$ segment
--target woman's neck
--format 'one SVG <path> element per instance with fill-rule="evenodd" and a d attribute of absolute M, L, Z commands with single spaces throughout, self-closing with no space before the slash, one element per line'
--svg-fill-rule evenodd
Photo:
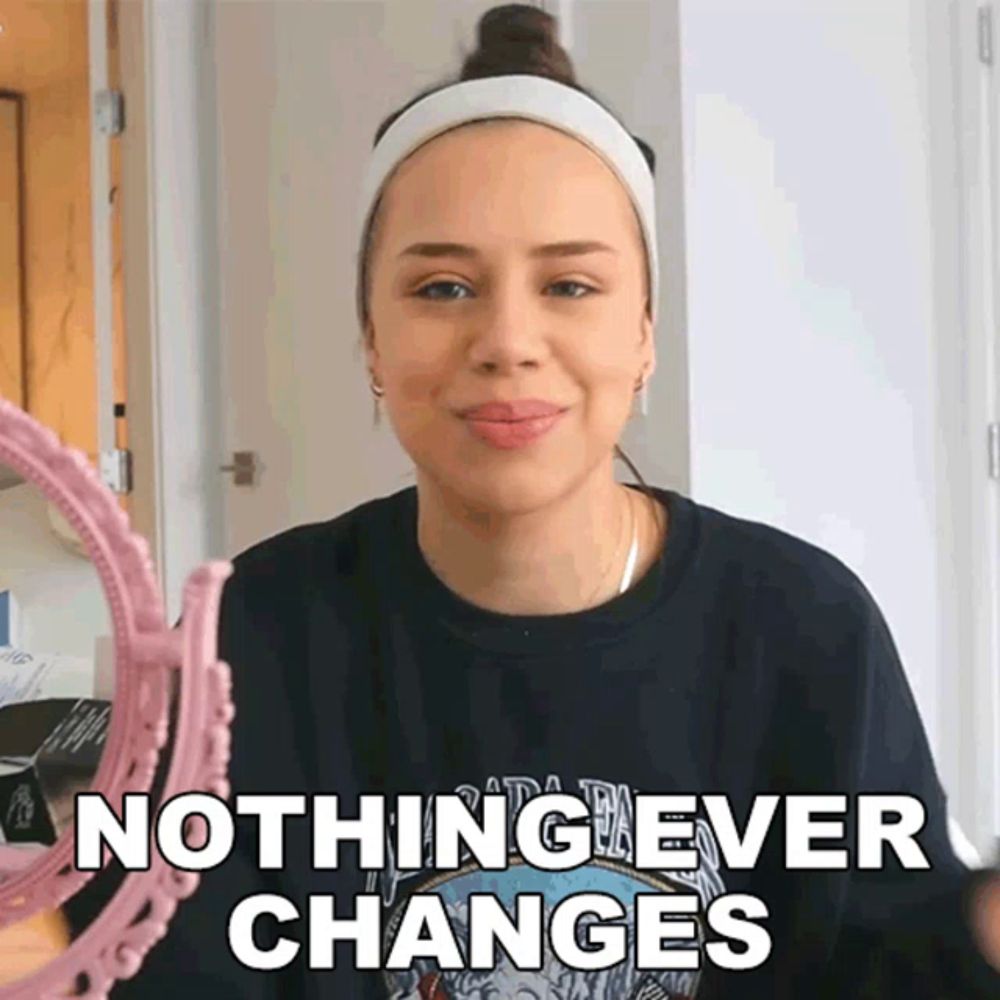
<path fill-rule="evenodd" d="M 462 499 L 418 472 L 418 543 L 429 565 L 449 588 L 476 606 L 507 614 L 555 614 L 581 610 L 601 604 L 617 594 L 634 532 L 639 547 L 632 580 L 637 581 L 659 555 L 665 533 L 666 509 L 614 481 L 610 467 L 599 470 L 578 487 L 541 508 L 517 514 L 486 514 L 470 508 Z"/>

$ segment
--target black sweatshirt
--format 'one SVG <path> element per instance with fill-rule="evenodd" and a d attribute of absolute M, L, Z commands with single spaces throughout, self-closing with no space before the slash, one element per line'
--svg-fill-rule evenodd
<path fill-rule="evenodd" d="M 236 850 L 181 908 L 135 979 L 114 989 L 113 998 L 346 998 L 617 1000 L 840 997 L 997 999 L 1000 977 L 976 951 L 966 920 L 969 895 L 979 877 L 960 864 L 949 845 L 946 802 L 914 700 L 885 620 L 862 581 L 835 556 L 773 527 L 729 515 L 670 490 L 654 491 L 670 512 L 667 543 L 659 560 L 629 591 L 592 610 L 548 616 L 511 616 L 476 608 L 449 590 L 428 567 L 416 542 L 417 493 L 412 487 L 326 522 L 295 527 L 240 554 L 222 597 L 219 656 L 232 664 L 236 709 L 230 777 L 233 793 L 336 793 L 344 816 L 356 815 L 360 794 L 383 794 L 391 811 L 399 793 L 460 793 L 474 813 L 485 794 L 504 796 L 511 819 L 539 792 L 569 792 L 588 805 L 595 858 L 572 872 L 544 873 L 513 860 L 507 871 L 484 871 L 471 859 L 457 871 L 359 871 L 357 852 L 344 844 L 337 869 L 313 871 L 310 820 L 286 819 L 284 869 L 257 871 L 257 820 L 238 817 Z M 683 892 L 698 898 L 701 943 L 720 936 L 705 927 L 706 907 L 725 893 L 750 893 L 766 903 L 771 955 L 753 971 L 724 971 L 702 955 L 699 971 L 637 972 L 632 958 L 608 971 L 571 970 L 547 949 L 541 971 L 517 971 L 499 948 L 496 971 L 443 970 L 428 957 L 395 974 L 356 971 L 353 944 L 337 943 L 334 969 L 309 969 L 309 895 L 334 896 L 336 916 L 354 917 L 357 893 L 382 894 L 385 934 L 391 936 L 414 892 L 438 891 L 463 949 L 472 894 L 542 893 L 546 920 L 560 900 L 581 891 L 606 893 L 622 902 L 627 941 L 633 942 L 635 894 Z M 783 799 L 753 870 L 729 869 L 701 805 L 701 795 L 725 794 L 741 832 L 754 795 L 846 795 L 846 837 L 812 846 L 850 848 L 851 865 L 838 871 L 785 871 Z M 858 869 L 851 838 L 859 793 L 911 794 L 926 805 L 926 822 L 917 839 L 932 868 L 907 871 L 888 847 L 881 872 Z M 697 795 L 693 829 L 701 863 L 697 871 L 639 871 L 631 865 L 636 794 Z M 240 898 L 270 892 L 292 900 L 301 920 L 259 919 L 256 943 L 269 948 L 279 936 L 302 943 L 294 962 L 271 973 L 246 970 L 229 954 L 227 916 Z"/>

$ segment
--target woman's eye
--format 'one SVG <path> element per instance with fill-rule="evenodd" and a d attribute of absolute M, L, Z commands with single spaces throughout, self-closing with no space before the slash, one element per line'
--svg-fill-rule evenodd
<path fill-rule="evenodd" d="M 468 286 L 456 281 L 436 281 L 424 285 L 414 293 L 418 297 L 431 300 L 440 300 L 449 301 L 469 297 L 472 293 Z M 555 290 L 556 297 L 583 298 L 597 291 L 590 286 L 577 281 L 565 280 L 548 285 L 549 290 Z"/>
<path fill-rule="evenodd" d="M 426 285 L 417 290 L 416 296 L 423 298 L 438 300 L 443 299 L 448 300 L 460 297 L 449 293 L 457 289 L 464 291 L 469 291 L 468 287 L 460 283 L 451 281 L 438 281 Z M 438 294 L 441 290 L 444 294 Z"/>
<path fill-rule="evenodd" d="M 577 281 L 567 280 L 554 283 L 548 287 L 555 289 L 561 288 L 570 290 L 568 295 L 561 295 L 558 297 L 582 298 L 596 291 L 592 287 Z"/>

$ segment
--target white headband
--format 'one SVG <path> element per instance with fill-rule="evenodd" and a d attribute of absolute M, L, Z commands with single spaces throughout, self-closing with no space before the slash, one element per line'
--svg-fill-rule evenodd
<path fill-rule="evenodd" d="M 383 185 L 399 163 L 427 141 L 454 127 L 471 121 L 501 117 L 521 118 L 552 126 L 581 140 L 604 159 L 629 193 L 641 225 L 646 251 L 652 320 L 656 321 L 659 283 L 655 220 L 655 199 L 652 173 L 635 140 L 610 113 L 584 93 L 556 81 L 533 75 L 516 74 L 463 81 L 441 89 L 416 102 L 396 119 L 379 140 L 371 154 L 362 185 L 361 214 L 358 225 L 358 245 L 363 246 L 374 205 Z M 362 316 L 363 304 L 359 277 L 358 314 Z"/>

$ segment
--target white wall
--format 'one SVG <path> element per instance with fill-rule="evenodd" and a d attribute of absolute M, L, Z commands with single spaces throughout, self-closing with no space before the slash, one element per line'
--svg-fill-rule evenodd
<path fill-rule="evenodd" d="M 32 653 L 60 653 L 95 659 L 95 637 L 111 634 L 110 616 L 100 579 L 92 563 L 66 548 L 55 535 L 50 525 L 45 498 L 34 485 L 27 483 L 0 491 L 0 588 L 12 590 L 20 612 L 18 646 Z"/>
<path fill-rule="evenodd" d="M 685 326 L 686 296 L 685 225 L 682 157 L 679 140 L 681 135 L 680 62 L 677 0 L 571 0 L 561 6 L 568 17 L 568 40 L 579 80 L 616 112 L 632 133 L 639 136 L 653 148 L 656 155 L 657 230 L 660 265 L 660 309 L 656 332 L 657 368 L 648 386 L 648 414 L 628 422 L 622 445 L 647 482 L 689 492 L 690 458 L 687 339 Z M 621 478 L 633 479 L 625 469 Z"/>
<path fill-rule="evenodd" d="M 940 5 L 928 0 L 681 0 L 679 68 L 670 5 L 653 0 L 563 0 L 547 5 L 570 17 L 570 40 L 582 74 L 659 144 L 661 185 L 678 189 L 659 204 L 665 244 L 664 313 L 674 328 L 660 334 L 661 370 L 648 425 L 629 431 L 641 466 L 653 480 L 680 485 L 700 501 L 780 526 L 836 553 L 863 578 L 886 614 L 917 697 L 956 814 L 981 848 L 986 843 L 973 815 L 985 792 L 962 720 L 969 703 L 959 604 L 965 578 L 955 565 L 961 505 L 951 506 L 949 449 L 962 376 L 949 341 L 957 307 L 941 284 L 951 250 L 938 236 L 953 222 L 954 206 L 937 198 L 951 176 L 929 144 L 941 126 L 941 81 L 931 76 L 932 63 L 947 59 Z M 408 463 L 386 429 L 374 433 L 353 315 L 353 200 L 367 143 L 380 116 L 454 67 L 484 2 L 414 0 L 256 3 L 218 0 L 204 49 L 178 48 L 155 22 L 163 64 L 180 75 L 214 69 L 202 94 L 217 94 L 220 310 L 227 447 L 260 450 L 266 470 L 259 491 L 241 491 L 212 476 L 218 443 L 160 468 L 190 504 L 202 488 L 209 506 L 225 491 L 230 552 L 261 536 L 260 528 L 326 516 L 405 481 Z M 174 385 L 163 434 L 196 450 L 200 429 L 184 410 L 185 391 L 202 407 L 214 373 L 175 363 L 189 345 L 160 344 Z M 196 281 L 182 268 L 157 294 L 181 298 Z M 183 193 L 162 186 L 160 216 L 184 209 Z M 193 21 L 200 39 L 199 4 L 186 0 L 170 8 Z M 684 123 L 677 124 L 671 80 L 680 76 Z M 177 151 L 163 143 L 154 156 L 168 173 Z M 170 107 L 168 79 L 163 75 L 159 100 Z M 687 285 L 676 276 L 686 254 Z"/>
<path fill-rule="evenodd" d="M 226 485 L 229 553 L 290 524 L 329 517 L 374 496 L 412 483 L 411 464 L 386 425 L 375 430 L 354 309 L 356 199 L 376 125 L 419 90 L 454 76 L 475 42 L 474 26 L 489 0 L 390 0 L 238 4 L 225 1 L 214 5 L 214 88 L 218 96 L 218 134 L 221 313 L 228 448 L 257 450 L 264 466 L 259 486 L 251 491 Z M 647 480 L 687 487 L 686 372 L 682 335 L 683 275 L 677 72 L 675 4 L 628 4 L 629 17 L 619 17 L 620 3 L 560 4 L 581 78 L 594 86 L 659 153 L 660 215 L 664 232 L 659 366 L 650 391 L 650 417 L 629 427 L 628 450 Z M 604 44 L 609 26 L 619 26 L 613 52 Z M 641 85 L 634 79 L 633 66 L 643 66 Z"/>
<path fill-rule="evenodd" d="M 963 707 L 954 693 L 967 666 L 951 643 L 954 593 L 943 586 L 939 572 L 954 556 L 944 532 L 949 485 L 938 441 L 943 426 L 959 417 L 939 410 L 939 374 L 955 316 L 941 315 L 936 280 L 932 190 L 926 18 L 930 1 L 884 0 L 878 4 L 840 0 L 681 0 L 681 36 L 687 226 L 692 492 L 699 501 L 779 526 L 833 551 L 861 576 L 881 606 L 896 638 L 957 816 L 984 847 L 983 831 L 975 828 L 973 797 L 987 790 L 968 786 L 970 760 L 959 752 Z M 929 40 L 938 49 L 947 46 L 941 34 Z"/>

